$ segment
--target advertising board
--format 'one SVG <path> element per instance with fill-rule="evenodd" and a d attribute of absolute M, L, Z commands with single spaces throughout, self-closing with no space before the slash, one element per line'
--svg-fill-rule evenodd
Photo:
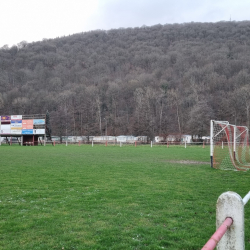
<path fill-rule="evenodd" d="M 11 116 L 1 116 L 1 121 L 10 121 L 11 120 Z"/>
<path fill-rule="evenodd" d="M 44 135 L 46 132 L 45 127 L 45 119 L 42 119 L 46 116 L 44 115 L 15 115 L 0 115 L 0 135 L 30 135 L 34 134 L 39 135 Z M 38 118 L 41 117 L 41 119 Z M 37 119 L 32 119 L 35 118 Z"/>
<path fill-rule="evenodd" d="M 22 115 L 11 115 L 11 120 L 22 120 Z"/>
<path fill-rule="evenodd" d="M 44 135 L 45 133 L 45 129 L 33 129 L 34 134 L 39 134 Z"/>
<path fill-rule="evenodd" d="M 33 129 L 22 129 L 22 134 L 33 134 Z"/>
<path fill-rule="evenodd" d="M 17 134 L 21 135 L 22 133 L 22 129 L 21 128 L 19 129 L 12 129 L 11 127 L 11 134 Z"/>
<path fill-rule="evenodd" d="M 34 119 L 33 121 L 33 125 L 41 125 L 45 124 L 45 119 Z"/>
<path fill-rule="evenodd" d="M 11 132 L 11 127 L 8 123 L 8 125 L 3 124 L 5 125 L 1 124 L 1 134 L 10 134 Z"/>
<path fill-rule="evenodd" d="M 33 120 L 22 120 L 22 127 L 24 130 L 28 130 L 32 129 L 33 131 Z"/>
<path fill-rule="evenodd" d="M 16 128 L 14 127 L 22 128 L 22 120 L 18 120 L 20 119 L 16 120 L 11 120 L 11 128 Z"/>

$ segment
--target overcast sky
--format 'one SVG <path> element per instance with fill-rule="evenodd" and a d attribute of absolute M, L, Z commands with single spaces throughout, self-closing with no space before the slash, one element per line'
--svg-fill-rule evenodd
<path fill-rule="evenodd" d="M 250 12 L 250 0 L 151 0 L 0 0 L 0 48 L 6 44 L 10 46 L 25 41 L 30 42 L 39 41 L 45 38 L 53 38 L 98 29 L 106 30 L 119 28 L 138 27 L 145 25 L 149 26 L 157 24 L 165 24 L 195 22 L 213 22 L 234 20 L 235 21 L 249 20 Z"/>

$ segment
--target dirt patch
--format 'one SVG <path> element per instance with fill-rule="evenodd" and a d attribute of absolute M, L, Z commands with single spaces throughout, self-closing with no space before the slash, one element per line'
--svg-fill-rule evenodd
<path fill-rule="evenodd" d="M 166 161 L 171 163 L 186 164 L 210 164 L 210 162 L 195 161 L 187 160 L 178 160 L 180 161 L 172 160 L 168 160 L 170 161 Z"/>

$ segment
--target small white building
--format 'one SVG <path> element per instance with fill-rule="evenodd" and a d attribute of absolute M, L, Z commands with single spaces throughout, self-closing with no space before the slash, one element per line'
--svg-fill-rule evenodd
<path fill-rule="evenodd" d="M 137 138 L 131 135 L 127 136 L 129 135 L 121 135 L 116 137 L 117 141 L 118 142 L 129 143 L 133 143 L 138 140 L 137 139 Z"/>
<path fill-rule="evenodd" d="M 154 142 L 155 141 L 156 143 L 163 142 L 164 142 L 164 137 L 160 136 L 155 136 Z"/>
<path fill-rule="evenodd" d="M 116 139 L 116 137 L 114 136 L 94 136 L 93 139 L 94 142 L 100 142 L 111 141 L 115 141 Z"/>
<path fill-rule="evenodd" d="M 202 140 L 206 142 L 210 142 L 210 136 L 202 136 Z"/>
<path fill-rule="evenodd" d="M 148 139 L 148 137 L 146 136 L 138 136 L 136 137 L 138 142 L 145 143 L 147 143 Z"/>
<path fill-rule="evenodd" d="M 190 135 L 182 135 L 181 141 L 183 142 L 190 143 L 192 142 L 192 136 Z"/>
<path fill-rule="evenodd" d="M 166 141 L 171 142 L 177 142 L 181 140 L 181 136 L 177 134 L 178 135 L 169 135 L 166 137 Z"/>

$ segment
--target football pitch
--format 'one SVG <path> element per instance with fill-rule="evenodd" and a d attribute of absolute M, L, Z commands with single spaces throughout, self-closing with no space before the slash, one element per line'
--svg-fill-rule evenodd
<path fill-rule="evenodd" d="M 191 146 L 186 148 L 178 146 L 155 146 L 151 148 L 150 145 L 140 146 L 120 146 L 88 145 L 67 145 L 27 147 L 1 145 L 0 153 L 0 249 L 9 250 L 35 250 L 62 249 L 66 250 L 81 249 L 118 249 L 159 249 L 194 250 L 201 249 L 215 231 L 215 216 L 216 202 L 220 194 L 227 191 L 233 191 L 244 197 L 250 190 L 250 171 L 242 172 L 217 170 L 210 167 L 209 147 Z M 246 249 L 250 249 L 250 207 L 248 203 L 245 207 L 245 239 Z"/>

